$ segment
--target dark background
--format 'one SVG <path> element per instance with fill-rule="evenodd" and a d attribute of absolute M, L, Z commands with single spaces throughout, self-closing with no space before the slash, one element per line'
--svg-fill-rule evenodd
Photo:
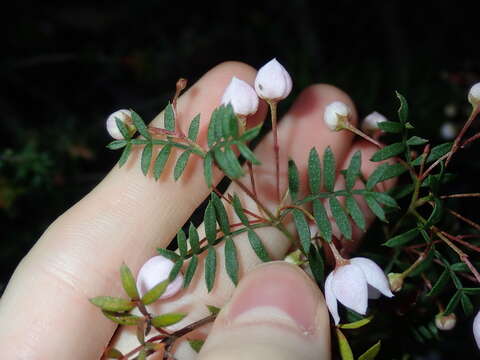
<path fill-rule="evenodd" d="M 179 77 L 186 77 L 192 83 L 213 66 L 227 60 L 243 61 L 257 68 L 275 56 L 288 69 L 294 80 L 294 94 L 313 82 L 329 82 L 346 90 L 357 103 L 361 117 L 376 109 L 393 119 L 398 105 L 393 90 L 398 90 L 407 97 L 418 134 L 440 142 L 439 127 L 448 120 L 461 125 L 469 108 L 465 98 L 469 86 L 480 79 L 480 53 L 477 15 L 466 4 L 437 1 L 433 7 L 406 4 L 399 1 L 377 1 L 353 8 L 352 1 L 259 1 L 250 6 L 241 1 L 203 2 L 205 8 L 189 9 L 167 1 L 106 2 L 97 4 L 66 2 L 51 3 L 20 0 L 3 14 L 2 47 L 4 55 L 0 59 L 0 115 L 2 139 L 0 145 L 0 295 L 19 261 L 51 222 L 95 186 L 115 163 L 118 153 L 106 150 L 104 146 L 109 140 L 103 124 L 107 115 L 118 108 L 132 108 L 149 120 L 165 106 Z M 479 178 L 478 146 L 472 146 L 467 156 L 459 157 L 456 167 L 460 170 L 459 191 L 474 191 Z M 468 347 L 473 346 L 469 324 L 442 343 L 441 353 L 453 355 L 461 343 L 453 339 L 468 338 Z M 411 347 L 422 359 L 433 358 L 426 355 L 437 343 Z M 456 110 L 456 116 L 446 116 L 444 108 L 451 103 Z M 471 209 L 465 208 L 465 215 L 476 216 Z"/>

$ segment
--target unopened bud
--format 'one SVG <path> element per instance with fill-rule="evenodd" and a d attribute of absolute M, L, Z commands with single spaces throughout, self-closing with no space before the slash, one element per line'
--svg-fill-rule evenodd
<path fill-rule="evenodd" d="M 277 101 L 285 99 L 290 93 L 292 89 L 292 81 L 291 77 L 284 67 L 274 58 L 262 67 L 258 71 L 255 81 L 255 89 L 259 97 L 266 100 Z"/>
<path fill-rule="evenodd" d="M 478 312 L 474 319 L 473 324 L 473 329 L 474 337 L 478 348 L 479 347 L 480 349 L 480 312 Z"/>
<path fill-rule="evenodd" d="M 394 292 L 398 292 L 402 289 L 404 281 L 404 277 L 403 274 L 399 273 L 390 273 L 387 275 L 390 287 L 390 289 Z"/>
<path fill-rule="evenodd" d="M 361 130 L 364 132 L 371 132 L 375 131 L 380 129 L 379 128 L 378 123 L 387 121 L 387 118 L 383 115 L 375 111 L 367 115 L 363 121 L 361 126 Z"/>
<path fill-rule="evenodd" d="M 475 107 L 479 105 L 480 103 L 480 83 L 476 83 L 471 87 L 469 92 L 468 95 L 468 99 L 471 104 Z"/>
<path fill-rule="evenodd" d="M 150 290 L 161 282 L 167 280 L 174 265 L 174 262 L 162 256 L 154 256 L 147 261 L 140 269 L 137 276 L 137 287 L 141 297 Z M 160 298 L 163 299 L 173 296 L 181 289 L 183 281 L 183 276 L 180 272 L 175 279 L 167 285 L 167 288 Z"/>
<path fill-rule="evenodd" d="M 119 140 L 125 139 L 124 138 L 117 126 L 116 119 L 120 120 L 121 122 L 125 124 L 130 132 L 134 132 L 134 128 L 131 121 L 131 114 L 130 110 L 122 109 L 116 111 L 108 116 L 106 123 L 106 127 L 108 132 L 112 138 Z"/>
<path fill-rule="evenodd" d="M 231 104 L 235 113 L 239 116 L 245 117 L 253 114 L 257 112 L 258 106 L 258 97 L 254 89 L 246 82 L 235 77 L 233 77 L 230 83 L 227 87 L 222 98 L 222 104 L 224 105 Z"/>
<path fill-rule="evenodd" d="M 435 319 L 435 323 L 436 327 L 440 330 L 447 331 L 451 330 L 455 327 L 456 323 L 456 314 L 452 313 L 448 315 L 443 315 L 443 313 L 440 313 L 436 315 Z"/>
<path fill-rule="evenodd" d="M 326 106 L 324 113 L 324 121 L 328 128 L 334 131 L 338 131 L 344 128 L 345 122 L 347 121 L 350 114 L 350 110 L 347 105 L 339 101 L 335 101 Z"/>

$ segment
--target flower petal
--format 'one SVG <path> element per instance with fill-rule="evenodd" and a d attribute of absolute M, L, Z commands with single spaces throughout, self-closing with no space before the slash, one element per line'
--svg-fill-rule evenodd
<path fill-rule="evenodd" d="M 375 288 L 379 291 L 384 295 L 388 297 L 392 297 L 394 296 L 390 288 L 388 280 L 383 271 L 376 263 L 369 259 L 360 257 L 350 259 L 351 264 L 359 267 L 365 275 L 367 283 L 371 286 Z"/>
<path fill-rule="evenodd" d="M 475 317 L 473 324 L 473 331 L 475 339 L 478 348 L 479 347 L 480 349 L 480 311 Z"/>
<path fill-rule="evenodd" d="M 327 277 L 325 283 L 325 298 L 327 305 L 328 308 L 333 318 L 336 325 L 338 325 L 340 321 L 340 318 L 338 313 L 338 309 L 337 300 L 333 292 L 332 285 L 333 276 L 333 272 L 331 272 Z"/>
<path fill-rule="evenodd" d="M 347 307 L 363 315 L 366 313 L 368 302 L 368 295 L 367 282 L 364 274 L 358 266 L 352 264 L 348 264 L 340 267 L 333 272 L 332 289 L 337 300 Z"/>

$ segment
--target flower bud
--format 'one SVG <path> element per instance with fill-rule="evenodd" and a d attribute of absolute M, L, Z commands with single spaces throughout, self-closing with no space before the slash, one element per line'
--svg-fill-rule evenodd
<path fill-rule="evenodd" d="M 283 66 L 274 58 L 262 67 L 258 71 L 255 81 L 255 89 L 259 97 L 266 100 L 277 101 L 285 99 L 291 91 L 292 87 L 292 80 L 289 74 Z"/>
<path fill-rule="evenodd" d="M 469 92 L 468 95 L 468 99 L 469 101 L 474 107 L 479 105 L 480 103 L 480 83 L 476 83 L 471 87 Z"/>
<path fill-rule="evenodd" d="M 399 273 L 390 273 L 387 275 L 390 286 L 390 289 L 394 292 L 398 292 L 402 289 L 404 280 L 404 278 L 403 274 Z"/>
<path fill-rule="evenodd" d="M 129 131 L 133 132 L 134 128 L 131 122 L 131 114 L 130 110 L 122 109 L 116 111 L 108 116 L 106 123 L 106 127 L 108 132 L 112 138 L 119 140 L 125 139 L 124 138 L 117 126 L 115 118 L 117 118 L 126 125 Z"/>
<path fill-rule="evenodd" d="M 231 104 L 235 113 L 239 116 L 245 117 L 253 114 L 257 112 L 258 106 L 258 97 L 254 89 L 246 82 L 235 77 L 233 77 L 230 83 L 227 87 L 223 95 L 222 100 L 223 105 Z"/>
<path fill-rule="evenodd" d="M 350 114 L 350 110 L 347 105 L 339 101 L 335 101 L 326 106 L 324 113 L 324 121 L 328 128 L 334 131 L 338 131 L 344 128 L 345 122 Z"/>
<path fill-rule="evenodd" d="M 447 331 L 451 330 L 455 327 L 456 323 L 456 314 L 452 313 L 448 315 L 443 315 L 443 313 L 440 313 L 435 316 L 435 323 L 436 327 L 440 330 Z"/>
<path fill-rule="evenodd" d="M 382 122 L 387 121 L 387 118 L 383 115 L 375 111 L 367 115 L 363 121 L 361 126 L 361 130 L 365 132 L 371 132 L 375 131 L 380 129 L 379 128 L 378 123 Z"/>
<path fill-rule="evenodd" d="M 167 279 L 174 265 L 174 262 L 162 256 L 156 256 L 149 259 L 140 269 L 137 276 L 137 288 L 141 296 L 142 296 L 161 282 Z M 181 289 L 183 281 L 183 276 L 180 272 L 175 279 L 167 286 L 167 288 L 160 298 L 161 299 L 169 298 L 177 293 Z"/>
<path fill-rule="evenodd" d="M 478 348 L 479 347 L 480 349 L 480 312 L 478 312 L 474 319 L 473 324 L 473 331 L 475 339 Z"/>

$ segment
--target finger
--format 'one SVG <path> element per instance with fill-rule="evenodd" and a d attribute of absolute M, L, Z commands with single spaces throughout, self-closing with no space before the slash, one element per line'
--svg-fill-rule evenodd
<path fill-rule="evenodd" d="M 362 163 L 360 171 L 364 178 L 367 180 L 374 171 L 382 162 L 373 162 L 369 160 L 377 150 L 378 152 L 378 147 L 367 141 L 363 140 L 358 140 L 352 146 L 349 153 L 344 160 L 340 169 L 347 169 L 354 154 L 359 150 L 361 154 Z M 347 256 L 356 251 L 361 242 L 364 232 L 352 221 L 350 221 L 352 226 L 352 240 L 341 239 L 341 254 Z M 357 195 L 354 197 L 365 219 L 365 229 L 368 229 L 376 218 L 368 206 L 364 197 Z M 395 183 L 395 179 L 391 179 L 377 184 L 375 191 L 385 192 L 392 188 Z M 335 185 L 335 190 L 345 189 L 345 180 L 344 176 L 338 176 Z M 333 234 L 338 238 L 342 237 L 339 229 L 331 217 L 331 222 L 333 225 Z M 365 186 L 362 180 L 359 178 L 355 181 L 354 189 L 363 189 Z M 345 203 L 345 198 L 343 197 L 338 199 L 343 206 Z M 327 211 L 330 217 L 331 213 L 327 205 Z M 392 161 L 383 161 L 387 163 Z"/>
<path fill-rule="evenodd" d="M 219 314 L 207 339 L 199 355 L 199 359 L 206 360 L 227 359 L 262 359 L 269 360 L 292 359 L 304 360 L 311 359 L 330 359 L 330 334 L 328 314 L 323 296 L 318 288 L 306 274 L 296 266 L 283 262 L 273 262 L 258 267 L 247 275 L 240 283 L 231 300 Z"/>
<path fill-rule="evenodd" d="M 306 191 L 307 163 L 309 150 L 315 146 L 321 155 L 327 146 L 331 147 L 337 159 L 341 163 L 351 150 L 352 134 L 348 132 L 331 132 L 322 121 L 325 107 L 333 101 L 341 101 L 347 103 L 353 111 L 352 123 L 356 121 L 354 106 L 348 95 L 336 88 L 328 85 L 314 85 L 303 91 L 291 109 L 279 124 L 279 135 L 281 170 L 281 190 L 285 191 L 287 187 L 287 164 L 289 157 L 296 161 L 302 181 L 302 191 Z M 221 306 L 231 297 L 234 287 L 225 269 L 224 243 L 217 247 L 217 274 L 213 290 L 208 294 L 204 280 L 203 261 L 205 254 L 201 256 L 196 274 L 187 290 L 180 293 L 176 297 L 159 302 L 152 309 L 153 313 L 180 312 L 188 313 L 187 317 L 170 329 L 178 329 L 209 314 L 205 304 Z M 275 198 L 275 163 L 273 153 L 273 134 L 268 134 L 254 151 L 263 165 L 254 169 L 258 195 L 263 204 L 271 209 L 275 208 L 278 204 Z M 291 245 L 291 241 L 275 228 L 270 227 L 256 230 L 266 249 L 272 259 L 282 259 Z M 240 277 L 261 262 L 250 246 L 247 234 L 243 233 L 234 237 L 238 256 Z M 122 331 L 115 341 L 115 347 L 126 352 L 136 346 L 136 338 L 132 329 Z M 236 184 L 232 184 L 226 193 L 238 194 L 244 207 L 252 212 L 259 213 L 256 203 L 241 190 Z M 180 347 L 177 353 L 178 358 L 184 359 L 194 355 L 187 344 Z M 230 206 L 226 206 L 232 223 L 239 222 Z M 241 180 L 250 187 L 248 176 Z"/>
<path fill-rule="evenodd" d="M 150 176 L 144 177 L 139 168 L 139 152 L 134 152 L 126 165 L 122 168 L 115 167 L 94 190 L 53 223 L 18 267 L 3 296 L 0 311 L 0 347 L 5 358 L 50 358 L 54 355 L 59 358 L 99 358 L 115 328 L 103 315 L 88 302 L 88 298 L 100 295 L 120 296 L 122 292 L 118 280 L 118 267 L 124 260 L 135 272 L 157 247 L 166 245 L 208 193 L 198 161 L 193 161 L 187 168 L 184 181 L 175 184 L 170 175 L 157 182 Z M 255 72 L 251 67 L 238 63 L 225 63 L 211 70 L 178 100 L 178 121 L 185 132 L 190 120 L 199 112 L 203 118 L 199 138 L 204 142 L 210 114 L 219 103 L 223 92 L 233 75 L 253 83 Z M 157 124 L 163 119 L 160 114 L 152 123 Z M 257 113 L 259 118 L 265 113 L 264 108 Z"/>

